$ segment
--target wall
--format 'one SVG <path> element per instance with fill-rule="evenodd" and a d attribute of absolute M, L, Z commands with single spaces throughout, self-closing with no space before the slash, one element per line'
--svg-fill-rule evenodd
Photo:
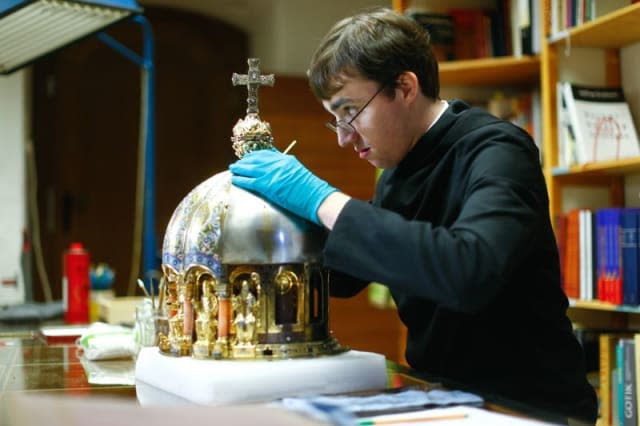
<path fill-rule="evenodd" d="M 261 91 L 261 116 L 272 124 L 277 144 L 282 149 L 293 139 L 299 139 L 293 152 L 320 176 L 352 195 L 366 199 L 372 195 L 374 182 L 374 169 L 356 157 L 351 150 L 346 151 L 339 148 L 333 134 L 324 127 L 324 121 L 330 118 L 311 94 L 307 85 L 305 75 L 309 60 L 319 40 L 335 21 L 362 8 L 373 6 L 390 6 L 391 0 L 325 0 L 321 2 L 309 0 L 142 0 L 141 5 L 172 7 L 178 4 L 184 9 L 221 19 L 245 30 L 249 35 L 251 55 L 261 59 L 263 71 L 276 73 L 276 90 L 269 88 Z M 3 250 L 0 262 L 7 260 L 11 271 L 18 270 L 25 205 L 24 176 L 22 143 L 26 138 L 28 116 L 25 105 L 30 96 L 25 86 L 30 79 L 22 71 L 7 77 L 0 77 L 0 139 L 4 153 L 0 158 L 0 201 L 4 207 L 0 209 L 0 231 L 11 229 L 10 233 L 0 232 L 0 246 Z M 368 303 L 366 291 L 357 297 L 344 300 L 331 300 L 332 319 L 331 328 L 340 342 L 354 349 L 379 352 L 394 360 L 401 360 L 399 339 L 400 323 L 395 311 L 377 309 Z M 11 198 L 2 196 L 3 182 L 10 182 Z M 0 292 L 0 305 L 5 303 Z M 243 73 L 247 70 L 237 69 Z"/>
<path fill-rule="evenodd" d="M 0 204 L 0 254 L 0 306 L 10 304 L 20 303 L 24 301 L 23 289 L 24 285 L 20 263 L 20 257 L 22 246 L 22 232 L 25 226 L 26 206 L 24 144 L 26 137 L 26 106 L 24 85 L 27 73 L 19 72 L 8 76 L 0 77 Z"/>
<path fill-rule="evenodd" d="M 321 2 L 309 0 L 140 0 L 142 7 L 154 5 L 180 8 L 219 18 L 243 29 L 250 35 L 250 55 L 260 57 L 265 72 L 273 72 L 280 75 L 304 76 L 309 59 L 319 39 L 336 20 L 361 8 L 373 6 L 391 6 L 391 0 L 325 0 Z M 28 99 L 29 79 L 27 71 L 19 71 L 8 76 L 0 75 L 0 146 L 2 153 L 0 160 L 0 245 L 0 280 L 22 286 L 19 264 L 26 210 L 24 168 L 25 163 L 23 145 L 28 127 L 29 116 L 26 105 Z M 0 285 L 0 305 L 21 302 L 23 292 L 21 286 L 19 291 L 14 284 Z M 246 72 L 240 68 L 238 72 Z"/>
<path fill-rule="evenodd" d="M 264 71 L 281 75 L 304 76 L 311 56 L 319 40 L 336 21 L 362 9 L 377 6 L 391 7 L 391 0 L 265 0 L 140 0 L 141 5 L 151 5 L 176 7 L 200 13 L 220 19 L 237 26 L 249 34 L 251 55 L 260 58 Z"/>

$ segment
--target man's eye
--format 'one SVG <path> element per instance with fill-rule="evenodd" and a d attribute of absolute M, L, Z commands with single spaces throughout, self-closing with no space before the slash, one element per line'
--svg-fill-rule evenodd
<path fill-rule="evenodd" d="M 345 118 L 350 118 L 354 116 L 357 112 L 358 110 L 359 109 L 354 106 L 349 106 L 344 109 L 345 114 L 344 115 Z"/>

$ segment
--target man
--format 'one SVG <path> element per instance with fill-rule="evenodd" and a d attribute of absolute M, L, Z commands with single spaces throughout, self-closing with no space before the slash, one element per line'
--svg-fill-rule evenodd
<path fill-rule="evenodd" d="M 384 170 L 378 183 L 374 199 L 370 204 L 351 198 L 309 172 L 295 157 L 272 151 L 252 152 L 231 166 L 232 182 L 330 230 L 323 254 L 325 266 L 331 269 L 331 295 L 346 297 L 356 294 L 374 280 L 388 285 L 408 331 L 406 357 L 413 369 L 460 383 L 485 394 L 504 396 L 558 414 L 595 422 L 597 414 L 596 394 L 585 378 L 585 358 L 566 315 L 568 303 L 559 283 L 559 258 L 548 212 L 548 199 L 537 150 L 529 135 L 519 128 L 457 100 L 446 102 L 439 98 L 438 67 L 425 32 L 410 19 L 387 9 L 378 9 L 342 20 L 329 31 L 313 56 L 308 74 L 313 92 L 337 121 L 327 125 L 337 133 L 339 146 L 353 146 L 359 157 Z"/>

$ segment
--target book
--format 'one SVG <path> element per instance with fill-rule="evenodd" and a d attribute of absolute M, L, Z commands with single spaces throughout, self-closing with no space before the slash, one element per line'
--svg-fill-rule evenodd
<path fill-rule="evenodd" d="M 488 56 L 488 51 L 487 47 L 488 43 L 486 30 L 484 24 L 485 10 L 477 8 L 455 8 L 449 10 L 448 14 L 452 17 L 454 29 L 454 56 L 456 60 L 463 60 L 480 58 Z"/>
<path fill-rule="evenodd" d="M 425 29 L 429 33 L 433 51 L 439 62 L 446 61 L 454 59 L 454 25 L 452 16 L 449 14 L 434 12 L 417 10 L 407 10 L 406 15 L 413 19 Z"/>
<path fill-rule="evenodd" d="M 640 304 L 638 263 L 639 257 L 638 236 L 639 218 L 640 210 L 632 208 L 626 208 L 621 211 L 621 229 L 620 242 L 622 261 L 623 304 L 628 305 L 636 305 Z"/>
<path fill-rule="evenodd" d="M 585 300 L 593 300 L 593 248 L 592 225 L 592 219 L 593 213 L 588 209 L 581 209 L 579 213 L 579 225 L 580 259 L 579 263 L 580 267 L 580 299 Z"/>
<path fill-rule="evenodd" d="M 596 262 L 597 274 L 597 287 L 596 296 L 598 300 L 607 301 L 606 286 L 607 263 L 606 250 L 606 212 L 601 209 L 596 211 L 596 246 L 597 258 Z"/>
<path fill-rule="evenodd" d="M 517 57 L 521 57 L 523 54 L 522 45 L 522 41 L 520 35 L 520 24 L 519 26 L 520 18 L 520 11 L 519 4 L 521 0 L 509 0 L 509 4 L 508 6 L 509 12 L 510 32 L 511 48 L 511 52 L 512 56 Z"/>
<path fill-rule="evenodd" d="M 610 88 L 578 85 L 567 82 L 563 82 L 562 86 L 564 99 L 572 129 L 575 137 L 577 162 L 581 164 L 626 158 L 640 155 L 640 147 L 637 133 L 629 107 L 621 87 Z"/>
<path fill-rule="evenodd" d="M 532 0 L 517 0 L 517 22 L 518 34 L 523 55 L 530 55 L 534 53 L 533 42 L 533 36 L 532 9 L 533 5 Z"/>
<path fill-rule="evenodd" d="M 558 166 L 563 167 L 567 167 L 577 163 L 577 158 L 575 152 L 575 139 L 563 92 L 563 82 L 558 81 L 556 84 L 557 125 L 557 143 Z"/>
<path fill-rule="evenodd" d="M 576 299 L 580 299 L 580 209 L 573 209 L 567 213 L 566 236 L 566 246 L 565 261 L 563 273 L 564 279 L 564 291 L 567 297 Z"/>
<path fill-rule="evenodd" d="M 596 245 L 597 255 L 597 299 L 616 304 L 622 304 L 623 300 L 623 282 L 622 275 L 623 271 L 620 239 L 621 231 L 621 218 L 622 208 L 606 208 L 597 210 L 596 214 L 597 230 L 597 241 Z"/>
<path fill-rule="evenodd" d="M 622 395 L 621 416 L 621 425 L 626 426 L 637 426 L 637 400 L 636 389 L 635 338 L 629 338 L 621 339 L 622 344 L 623 362 L 621 366 L 622 370 L 621 381 L 622 379 Z"/>

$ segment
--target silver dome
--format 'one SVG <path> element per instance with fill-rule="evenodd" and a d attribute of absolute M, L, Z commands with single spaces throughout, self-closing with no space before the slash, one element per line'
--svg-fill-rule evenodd
<path fill-rule="evenodd" d="M 197 186 L 185 197 L 175 210 L 166 231 L 163 247 L 163 264 L 169 265 L 178 272 L 186 271 L 190 265 L 197 264 L 206 266 L 219 276 L 222 264 L 245 264 L 314 263 L 320 262 L 325 236 L 324 230 L 316 225 L 283 211 L 253 194 L 231 184 L 231 173 L 226 171 L 215 175 Z"/>

